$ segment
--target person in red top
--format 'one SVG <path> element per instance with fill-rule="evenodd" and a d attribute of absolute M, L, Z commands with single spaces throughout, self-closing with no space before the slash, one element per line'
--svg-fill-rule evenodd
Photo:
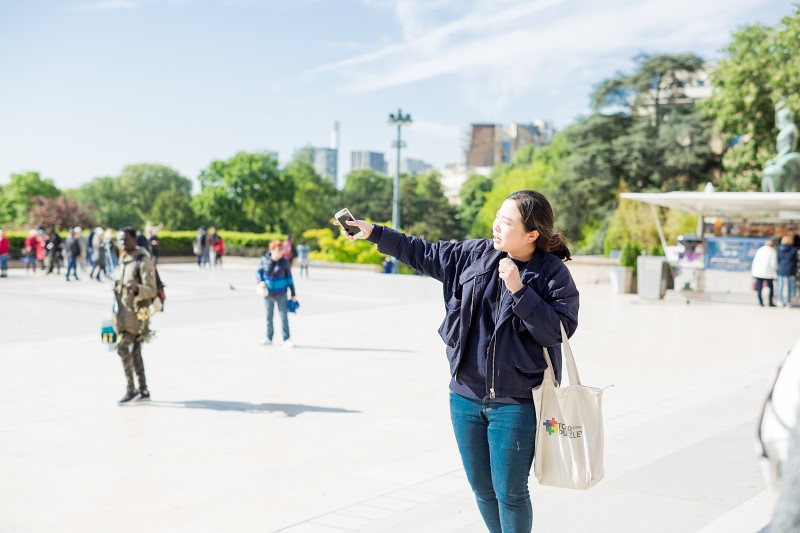
<path fill-rule="evenodd" d="M 39 246 L 41 246 L 39 238 L 36 229 L 31 229 L 29 235 L 26 239 L 24 245 L 24 253 L 26 264 L 26 272 L 31 268 L 35 274 L 36 271 L 37 257 L 37 250 Z"/>
<path fill-rule="evenodd" d="M 0 228 L 0 278 L 5 278 L 9 276 L 7 276 L 8 264 L 8 260 L 10 252 L 10 241 L 5 235 L 4 231 Z"/>
<path fill-rule="evenodd" d="M 212 249 L 214 256 L 214 267 L 219 266 L 221 269 L 222 263 L 222 258 L 225 252 L 225 245 L 224 241 L 220 235 L 215 231 L 213 235 L 212 242 Z"/>
<path fill-rule="evenodd" d="M 45 247 L 46 236 L 44 230 L 41 228 L 37 228 L 37 239 L 35 243 L 35 250 L 36 260 L 38 263 L 41 270 L 44 270 L 44 261 L 46 252 Z"/>

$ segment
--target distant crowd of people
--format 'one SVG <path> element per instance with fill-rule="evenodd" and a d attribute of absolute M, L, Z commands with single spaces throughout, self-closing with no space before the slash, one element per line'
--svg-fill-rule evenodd
<path fill-rule="evenodd" d="M 90 278 L 102 281 L 102 278 L 110 279 L 118 261 L 118 253 L 115 246 L 115 235 L 111 229 L 100 227 L 86 230 L 78 226 L 68 230 L 67 236 L 63 240 L 56 228 L 39 227 L 30 229 L 20 252 L 20 259 L 24 263 L 26 273 L 35 274 L 37 270 L 47 275 L 55 273 L 60 276 L 62 267 L 66 270 L 65 275 L 66 281 L 79 280 L 79 269 L 84 275 L 87 271 Z M 137 245 L 147 250 L 156 262 L 159 254 L 160 240 L 157 233 L 164 225 L 155 226 L 148 221 L 143 231 L 137 232 Z M 11 248 L 9 239 L 0 228 L 0 277 L 7 277 L 8 266 Z"/>
<path fill-rule="evenodd" d="M 212 227 L 208 230 L 201 226 L 193 242 L 193 252 L 196 257 L 197 265 L 201 268 L 222 267 L 222 260 L 226 250 L 224 240 L 219 234 L 216 228 Z"/>

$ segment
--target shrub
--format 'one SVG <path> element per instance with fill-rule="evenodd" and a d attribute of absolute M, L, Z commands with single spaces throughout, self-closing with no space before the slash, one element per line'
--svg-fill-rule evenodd
<path fill-rule="evenodd" d="M 638 257 L 642 252 L 642 248 L 640 244 L 634 241 L 626 241 L 623 246 L 620 257 L 620 266 L 633 267 L 633 275 L 636 276 L 637 272 L 637 261 Z"/>

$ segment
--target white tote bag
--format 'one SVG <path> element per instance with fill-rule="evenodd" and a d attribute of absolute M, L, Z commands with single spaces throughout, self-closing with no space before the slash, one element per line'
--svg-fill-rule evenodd
<path fill-rule="evenodd" d="M 604 445 L 602 411 L 602 388 L 594 388 L 581 385 L 577 369 L 565 330 L 562 323 L 561 328 L 563 343 L 562 353 L 570 385 L 559 387 L 555 382 L 552 363 L 546 348 L 542 349 L 548 365 L 541 386 L 532 391 L 536 411 L 537 427 L 535 445 L 534 473 L 540 484 L 573 489 L 587 489 L 598 483 L 603 477 L 603 451 Z"/>

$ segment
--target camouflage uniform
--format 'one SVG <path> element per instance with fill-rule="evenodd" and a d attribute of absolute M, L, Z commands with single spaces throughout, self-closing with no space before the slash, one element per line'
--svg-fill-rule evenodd
<path fill-rule="evenodd" d="M 141 344 L 149 340 L 152 335 L 149 325 L 149 317 L 148 308 L 156 294 L 157 289 L 155 269 L 149 253 L 141 248 L 136 248 L 132 253 L 122 255 L 116 272 L 114 290 L 116 301 L 116 308 L 114 323 L 120 337 L 118 352 L 121 358 L 127 382 L 128 392 L 135 391 L 133 373 L 137 374 L 140 392 L 147 389 L 144 367 L 141 352 Z M 138 287 L 138 293 L 134 294 L 126 288 L 131 281 Z"/>

